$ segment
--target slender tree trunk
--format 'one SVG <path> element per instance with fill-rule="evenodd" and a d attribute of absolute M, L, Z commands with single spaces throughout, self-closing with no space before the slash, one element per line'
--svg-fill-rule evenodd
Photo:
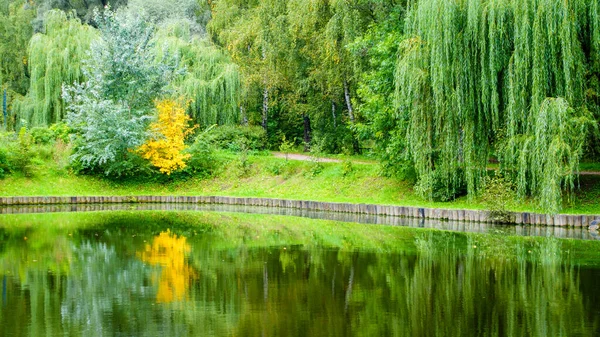
<path fill-rule="evenodd" d="M 263 75 L 263 82 L 264 88 L 263 93 L 263 97 L 262 126 L 268 137 L 268 124 L 267 126 L 268 120 L 269 98 L 268 78 L 268 74 L 265 67 Z M 266 48 L 264 44 L 261 49 L 262 49 L 262 60 L 266 68 L 266 61 L 267 59 Z"/>
<path fill-rule="evenodd" d="M 336 105 L 334 101 L 332 101 L 332 113 L 334 129 L 337 129 L 336 111 Z"/>
<path fill-rule="evenodd" d="M 355 124 L 355 118 L 353 108 L 349 91 L 348 83 L 345 79 L 344 82 L 344 95 L 348 111 L 351 124 Z"/>
<path fill-rule="evenodd" d="M 348 83 L 347 80 L 344 80 L 344 95 L 347 107 L 351 125 L 355 125 L 355 117 L 351 100 Z M 352 132 L 353 143 L 353 147 L 354 153 L 360 153 L 360 147 L 358 141 L 355 136 L 354 132 Z"/>
<path fill-rule="evenodd" d="M 2 112 L 3 110 L 3 126 L 5 131 L 9 130 L 7 125 L 8 123 L 7 108 L 7 91 L 5 88 L 3 91 Z"/>
<path fill-rule="evenodd" d="M 265 82 L 265 87 L 263 93 L 263 101 L 262 122 L 262 126 L 265 131 L 266 134 L 267 132 L 268 113 L 269 105 L 269 91 Z"/>
<path fill-rule="evenodd" d="M 306 152 L 310 149 L 311 135 L 312 131 L 310 123 L 310 119 L 308 115 L 304 114 L 303 116 L 304 132 L 304 142 L 305 146 L 304 151 Z"/>
<path fill-rule="evenodd" d="M 245 109 L 244 109 L 243 105 L 240 105 L 240 113 L 241 125 L 247 126 L 248 124 L 248 120 Z"/>

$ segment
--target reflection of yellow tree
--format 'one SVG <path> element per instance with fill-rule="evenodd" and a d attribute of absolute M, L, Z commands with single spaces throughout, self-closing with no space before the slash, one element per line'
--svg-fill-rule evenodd
<path fill-rule="evenodd" d="M 162 232 L 154 238 L 152 244 L 147 244 L 144 251 L 140 254 L 142 261 L 154 265 L 158 265 L 162 267 L 161 274 L 157 277 L 153 277 L 153 283 L 158 279 L 158 285 L 157 302 L 170 302 L 183 299 L 190 285 L 190 280 L 196 276 L 195 272 L 186 262 L 185 255 L 190 252 L 190 247 L 187 243 L 185 237 L 180 237 L 168 231 Z"/>

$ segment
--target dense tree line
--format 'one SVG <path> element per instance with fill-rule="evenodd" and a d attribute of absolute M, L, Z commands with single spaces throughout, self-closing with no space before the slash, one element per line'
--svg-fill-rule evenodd
<path fill-rule="evenodd" d="M 3 126 L 16 130 L 22 125 L 50 125 L 90 108 L 80 104 L 83 98 L 98 95 L 88 104 L 109 100 L 104 106 L 126 125 L 136 125 L 138 131 L 122 130 L 130 139 L 121 143 L 121 154 L 89 160 L 127 158 L 131 146 L 143 143 L 150 120 L 156 115 L 152 101 L 179 94 L 189 100 L 188 113 L 201 131 L 212 125 L 258 125 L 265 130 L 270 148 L 277 148 L 284 138 L 329 153 L 377 153 L 387 173 L 415 180 L 415 190 L 427 199 L 449 200 L 464 194 L 475 197 L 486 185 L 490 158 L 499 162 L 499 171 L 514 185 L 519 197 L 535 196 L 546 210 L 558 210 L 564 193 L 576 188 L 580 160 L 597 161 L 600 154 L 598 123 L 600 114 L 600 5 L 598 0 L 332 0 L 270 0 L 70 1 L 48 0 L 35 3 L 23 0 L 1 0 L 0 5 L 0 81 L 8 96 L 8 119 Z M 132 31 L 106 31 L 106 15 Z M 139 35 L 128 22 L 137 19 L 144 21 L 140 44 L 130 37 Z M 112 41 L 122 41 L 123 47 L 136 51 L 128 55 L 106 47 Z M 131 115 L 114 111 L 139 111 L 141 124 L 132 122 Z M 83 125 L 82 119 L 70 118 L 75 129 Z M 165 81 L 151 91 L 152 79 Z"/>

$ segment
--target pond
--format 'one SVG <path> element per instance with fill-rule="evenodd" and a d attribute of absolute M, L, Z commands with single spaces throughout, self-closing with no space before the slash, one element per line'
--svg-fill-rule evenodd
<path fill-rule="evenodd" d="M 0 336 L 416 336 L 592 336 L 600 334 L 600 294 L 596 283 L 600 276 L 600 242 L 546 237 L 520 237 L 503 233 L 491 234 L 452 232 L 432 229 L 345 222 L 276 215 L 204 211 L 121 210 L 117 211 L 0 215 Z"/>

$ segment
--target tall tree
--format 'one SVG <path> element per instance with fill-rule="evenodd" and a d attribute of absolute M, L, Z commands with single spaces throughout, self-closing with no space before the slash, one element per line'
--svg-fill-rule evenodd
<path fill-rule="evenodd" d="M 162 62 L 156 62 L 156 56 L 152 38 L 154 27 L 150 25 L 141 17 L 129 12 L 115 13 L 107 9 L 101 14 L 96 14 L 95 21 L 99 28 L 101 38 L 94 41 L 91 47 L 91 56 L 83 71 L 88 81 L 75 84 L 65 90 L 64 96 L 69 105 L 68 122 L 75 132 L 75 150 L 74 157 L 85 169 L 99 171 L 108 175 L 123 175 L 137 172 L 140 168 L 133 150 L 142 145 L 146 139 L 148 126 L 154 114 L 154 100 L 164 94 L 167 85 L 175 74 L 176 65 L 173 58 L 163 57 Z"/>
<path fill-rule="evenodd" d="M 284 58 L 283 45 L 282 41 L 286 39 L 286 1 L 282 0 L 252 1 L 221 0 L 212 2 L 212 19 L 209 25 L 213 38 L 229 52 L 235 62 L 240 65 L 245 91 L 242 98 L 242 110 L 259 113 L 259 122 L 270 135 L 269 124 L 269 117 L 272 113 L 271 108 L 277 103 L 273 101 L 274 93 L 282 82 L 282 74 L 277 71 L 278 63 Z"/>
<path fill-rule="evenodd" d="M 407 155 L 413 162 L 419 181 L 416 189 L 429 199 L 437 195 L 452 199 L 464 185 L 471 197 L 481 188 L 489 154 L 496 153 L 500 158 L 503 171 L 515 180 L 521 196 L 534 195 L 544 209 L 555 212 L 560 208 L 562 188 L 572 189 L 588 127 L 592 119 L 585 100 L 585 70 L 590 68 L 591 52 L 598 43 L 593 40 L 595 5 L 588 1 L 530 0 L 472 0 L 464 1 L 420 0 L 412 3 L 407 16 L 406 39 L 402 42 L 396 72 L 397 109 L 406 138 Z"/>
<path fill-rule="evenodd" d="M 25 95 L 29 86 L 29 76 L 27 67 L 28 61 L 27 46 L 33 33 L 31 22 L 35 15 L 35 10 L 30 4 L 23 0 L 16 1 L 4 0 L 0 2 L 0 54 L 2 57 L 0 60 L 0 81 L 2 87 L 20 95 Z"/>
<path fill-rule="evenodd" d="M 93 14 L 94 10 L 99 10 L 110 7 L 111 9 L 115 10 L 120 7 L 127 5 L 127 0 L 41 0 L 36 2 L 37 12 L 37 17 L 33 22 L 33 26 L 36 32 L 43 32 L 46 18 L 47 12 L 54 10 L 61 10 L 67 12 L 74 12 L 79 19 L 86 23 L 92 23 Z"/>
<path fill-rule="evenodd" d="M 31 125 L 45 125 L 62 121 L 66 114 L 62 97 L 62 88 L 63 84 L 69 85 L 77 81 L 84 81 L 82 66 L 89 50 L 91 41 L 97 37 L 96 31 L 91 27 L 83 24 L 76 17 L 59 10 L 53 10 L 46 13 L 44 33 L 37 33 L 30 40 L 27 62 L 31 80 L 29 90 L 26 97 L 19 102 L 15 102 L 14 109 L 19 119 L 25 120 Z"/>
<path fill-rule="evenodd" d="M 195 33 L 191 23 L 186 20 L 172 20 L 161 25 L 154 37 L 157 57 L 157 62 L 162 62 L 162 58 L 177 55 L 179 59 L 179 68 L 185 71 L 185 75 L 172 84 L 174 89 L 191 101 L 189 112 L 194 121 L 204 127 L 216 124 L 236 124 L 239 120 L 239 105 L 241 89 L 239 67 L 231 61 L 227 54 L 210 42 L 207 38 Z"/>

